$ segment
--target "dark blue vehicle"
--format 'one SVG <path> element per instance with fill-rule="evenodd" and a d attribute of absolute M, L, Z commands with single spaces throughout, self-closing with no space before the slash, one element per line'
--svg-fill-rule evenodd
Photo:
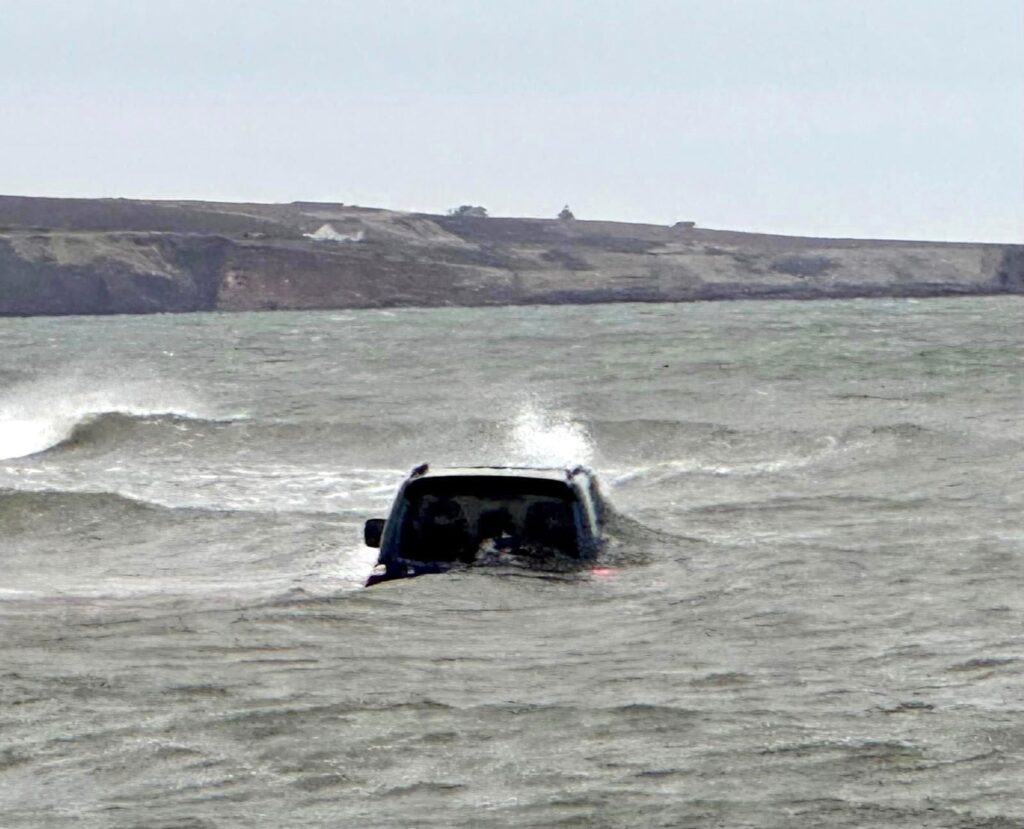
<path fill-rule="evenodd" d="M 545 569 L 567 569 L 593 562 L 601 547 L 605 508 L 594 476 L 587 468 L 473 467 L 430 469 L 426 464 L 416 467 L 400 487 L 387 520 L 374 518 L 365 523 L 364 538 L 366 545 L 380 548 L 379 558 L 366 586 L 384 581 L 471 566 L 500 565 Z"/>

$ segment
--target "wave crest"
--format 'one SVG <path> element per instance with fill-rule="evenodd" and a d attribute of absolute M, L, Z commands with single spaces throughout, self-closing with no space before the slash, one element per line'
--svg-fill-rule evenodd
<path fill-rule="evenodd" d="M 91 429 L 108 427 L 123 428 L 125 423 L 153 418 L 172 418 L 182 421 L 228 421 L 242 419 L 238 416 L 221 417 L 209 414 L 186 391 L 143 385 L 127 385 L 119 389 L 83 389 L 80 383 L 62 383 L 53 379 L 24 385 L 13 390 L 0 399 L 0 460 L 16 459 L 42 453 L 73 440 L 86 439 Z"/>
<path fill-rule="evenodd" d="M 0 460 L 16 459 L 38 454 L 69 444 L 88 444 L 105 437 L 123 435 L 139 422 L 165 421 L 176 422 L 228 422 L 229 418 L 206 418 L 182 412 L 159 412 L 131 413 L 119 411 L 86 413 L 76 416 L 53 416 L 45 418 L 0 421 Z"/>

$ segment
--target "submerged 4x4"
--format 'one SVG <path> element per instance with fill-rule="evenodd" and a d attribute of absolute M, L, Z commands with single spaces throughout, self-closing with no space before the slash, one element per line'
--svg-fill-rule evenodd
<path fill-rule="evenodd" d="M 467 467 L 432 470 L 425 464 L 415 468 L 400 487 L 388 518 L 367 520 L 363 533 L 366 545 L 380 548 L 379 558 L 366 586 L 387 580 L 448 571 L 455 567 L 496 564 L 545 569 L 568 569 L 591 562 L 601 549 L 604 506 L 594 475 L 586 468 Z"/>

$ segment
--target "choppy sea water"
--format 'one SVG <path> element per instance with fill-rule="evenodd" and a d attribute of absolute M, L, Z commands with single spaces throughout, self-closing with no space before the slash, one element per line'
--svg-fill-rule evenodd
<path fill-rule="evenodd" d="M 1024 827 L 1024 518 L 1024 301 L 1007 298 L 421 310 L 0 320 L 0 825 L 19 827 L 485 826 Z M 589 463 L 615 508 L 615 570 L 605 577 L 466 572 L 360 588 L 375 558 L 359 535 L 364 518 L 383 515 L 402 475 L 418 463 Z"/>

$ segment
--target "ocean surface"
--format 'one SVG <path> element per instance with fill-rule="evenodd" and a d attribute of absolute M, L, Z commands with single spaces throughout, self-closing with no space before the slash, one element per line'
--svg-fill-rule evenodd
<path fill-rule="evenodd" d="M 0 827 L 207 829 L 211 827 L 1024 827 L 1024 299 L 987 298 L 370 311 L 0 320 Z M 553 577 L 483 569 L 361 588 L 376 556 L 360 542 L 363 519 L 385 515 L 396 486 L 414 464 L 589 463 L 614 507 L 607 571 Z"/>

